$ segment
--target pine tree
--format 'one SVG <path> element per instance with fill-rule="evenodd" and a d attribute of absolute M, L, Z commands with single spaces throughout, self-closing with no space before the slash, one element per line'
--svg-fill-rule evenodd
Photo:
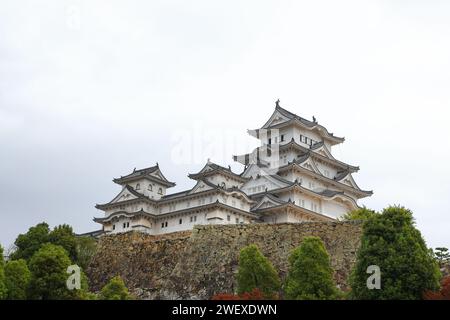
<path fill-rule="evenodd" d="M 100 295 L 100 299 L 105 300 L 128 300 L 132 299 L 132 297 L 129 293 L 127 287 L 126 287 L 124 282 L 120 276 L 117 276 L 113 278 L 102 288 Z"/>
<path fill-rule="evenodd" d="M 237 276 L 238 288 L 238 293 L 241 294 L 251 292 L 255 289 L 261 290 L 266 297 L 271 298 L 276 297 L 280 288 L 280 280 L 278 275 L 271 263 L 260 251 L 256 245 L 252 244 L 240 250 L 239 267 Z"/>
<path fill-rule="evenodd" d="M 385 208 L 382 213 L 366 221 L 363 227 L 363 233 L 355 267 L 350 278 L 350 283 L 352 290 L 350 296 L 355 299 L 421 299 L 424 292 L 428 290 L 436 290 L 439 286 L 440 273 L 436 261 L 431 252 L 427 248 L 419 230 L 415 228 L 411 210 L 396 206 Z M 379 266 L 381 273 L 381 289 L 369 289 L 367 285 L 368 274 L 366 269 L 372 265 Z"/>
<path fill-rule="evenodd" d="M 329 256 L 321 239 L 317 237 L 305 237 L 300 246 L 295 249 L 289 258 L 289 262 L 290 266 L 286 282 L 285 290 L 286 298 L 296 300 L 312 300 L 335 299 L 338 295 L 338 291 L 332 277 L 333 275 L 333 269 L 331 268 Z"/>

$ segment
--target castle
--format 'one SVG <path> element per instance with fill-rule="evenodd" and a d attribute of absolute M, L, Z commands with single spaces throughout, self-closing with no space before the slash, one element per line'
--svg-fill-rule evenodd
<path fill-rule="evenodd" d="M 95 205 L 97 209 L 104 211 L 104 216 L 93 220 L 101 224 L 103 234 L 119 233 L 134 230 L 150 234 L 159 234 L 192 229 L 195 224 L 234 224 L 318 221 L 334 221 L 344 214 L 358 208 L 357 200 L 372 195 L 372 191 L 365 191 L 359 188 L 352 176 L 359 168 L 337 160 L 331 152 L 333 146 L 344 142 L 344 138 L 338 137 L 319 124 L 314 117 L 312 122 L 282 108 L 277 100 L 274 112 L 266 123 L 259 129 L 247 131 L 261 141 L 261 145 L 249 154 L 233 156 L 234 160 L 244 165 L 244 171 L 238 174 L 227 168 L 208 161 L 200 171 L 188 176 L 196 182 L 192 189 L 167 195 L 167 189 L 176 185 L 164 176 L 158 164 L 152 167 L 136 170 L 112 181 L 121 186 L 121 191 L 108 203 Z"/>

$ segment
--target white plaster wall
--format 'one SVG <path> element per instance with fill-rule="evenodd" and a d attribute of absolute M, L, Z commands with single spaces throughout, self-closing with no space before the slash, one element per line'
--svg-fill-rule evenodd
<path fill-rule="evenodd" d="M 146 179 L 141 179 L 130 184 L 131 187 L 136 191 L 147 196 L 151 199 L 159 200 L 157 199 L 159 199 L 166 194 L 166 187 L 158 183 L 153 182 Z M 162 193 L 160 194 L 159 192 L 161 188 Z M 139 189 L 138 191 L 137 187 L 139 183 Z M 150 191 L 150 187 L 151 185 L 151 189 Z"/>
<path fill-rule="evenodd" d="M 335 201 L 328 201 L 324 200 L 322 205 L 323 207 L 323 213 L 329 216 L 336 218 L 338 218 L 350 211 L 350 208 L 342 203 Z"/>
<path fill-rule="evenodd" d="M 217 174 L 209 176 L 206 179 L 215 185 L 225 186 L 225 188 L 239 187 L 242 186 L 242 182 L 236 180 L 225 176 L 220 174 Z"/>

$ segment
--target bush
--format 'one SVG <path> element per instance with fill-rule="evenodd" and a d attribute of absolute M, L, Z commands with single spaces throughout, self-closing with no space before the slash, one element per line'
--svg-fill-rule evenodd
<path fill-rule="evenodd" d="M 367 220 L 379 214 L 374 211 L 369 209 L 365 207 L 359 209 L 351 211 L 343 215 L 339 220 L 343 221 L 362 220 Z"/>
<path fill-rule="evenodd" d="M 66 282 L 69 276 L 66 272 L 71 263 L 70 259 L 66 251 L 63 247 L 47 243 L 42 246 L 31 258 L 29 264 L 29 268 L 31 272 L 31 277 L 29 294 L 30 298 L 42 300 L 53 299 L 73 299 L 77 298 L 76 290 L 68 290 L 66 286 Z"/>
<path fill-rule="evenodd" d="M 430 291 L 426 291 L 424 294 L 424 299 L 427 300 L 450 300 L 450 276 L 444 277 L 441 283 L 441 287 L 440 291 L 436 292 Z"/>
<path fill-rule="evenodd" d="M 350 296 L 354 299 L 421 299 L 424 291 L 438 289 L 440 272 L 432 253 L 428 250 L 420 232 L 415 227 L 412 212 L 402 207 L 395 206 L 384 209 L 381 215 L 377 215 L 366 221 L 363 227 L 363 233 L 355 267 L 350 278 L 350 283 L 352 290 Z M 381 290 L 367 288 L 367 280 L 369 276 L 366 272 L 369 265 L 377 265 L 381 271 Z"/>
<path fill-rule="evenodd" d="M 330 259 L 328 254 L 321 239 L 317 237 L 305 237 L 299 247 L 295 249 L 289 258 L 289 262 L 290 266 L 285 287 L 286 298 L 296 300 L 312 300 L 335 299 L 338 295 L 338 291 L 332 277 L 333 273 L 330 263 Z"/>
<path fill-rule="evenodd" d="M 3 254 L 3 249 L 1 245 L 0 248 L 0 300 L 2 300 L 6 298 L 7 296 L 7 290 L 5 282 L 5 278 L 4 269 L 5 264 Z"/>
<path fill-rule="evenodd" d="M 250 292 L 246 292 L 239 295 L 231 294 L 224 293 L 215 295 L 210 299 L 213 300 L 265 300 L 265 297 L 261 290 L 255 288 Z"/>
<path fill-rule="evenodd" d="M 102 288 L 100 295 L 100 299 L 105 300 L 128 300 L 132 299 L 132 297 L 129 293 L 127 288 L 124 283 L 124 282 L 120 276 L 117 276 L 113 278 Z"/>
<path fill-rule="evenodd" d="M 260 251 L 256 245 L 250 245 L 245 247 L 240 251 L 239 266 L 237 277 L 238 287 L 238 294 L 242 294 L 246 292 L 251 292 L 255 289 L 261 290 L 266 298 L 271 298 L 276 297 L 280 288 L 280 281 L 277 273 L 271 263 Z"/>
<path fill-rule="evenodd" d="M 8 294 L 7 298 L 10 300 L 23 300 L 27 298 L 27 292 L 31 277 L 31 273 L 27 266 L 26 261 L 23 259 L 8 261 L 5 267 L 5 283 L 7 288 Z"/>

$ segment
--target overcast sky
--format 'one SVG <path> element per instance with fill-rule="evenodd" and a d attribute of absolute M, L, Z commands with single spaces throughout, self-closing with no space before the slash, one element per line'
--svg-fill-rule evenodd
<path fill-rule="evenodd" d="M 178 183 L 173 192 L 194 186 L 187 174 L 200 170 L 207 158 L 240 172 L 242 167 L 232 163 L 231 155 L 250 151 L 252 143 L 245 130 L 261 127 L 273 112 L 275 100 L 279 98 L 283 107 L 308 119 L 313 116 L 332 133 L 346 138 L 345 143 L 332 149 L 337 158 L 362 169 L 353 176 L 361 188 L 374 191 L 374 196 L 359 203 L 378 210 L 391 204 L 401 204 L 411 209 L 429 246 L 450 246 L 450 125 L 450 3 L 446 1 L 210 1 L 110 1 L 79 0 L 29 1 L 7 0 L 0 3 L 0 241 L 7 248 L 19 233 L 44 220 L 53 225 L 68 223 L 79 233 L 99 229 L 91 219 L 102 214 L 93 205 L 110 201 L 121 189 L 110 180 L 138 168 L 159 164 L 166 177 Z"/>

